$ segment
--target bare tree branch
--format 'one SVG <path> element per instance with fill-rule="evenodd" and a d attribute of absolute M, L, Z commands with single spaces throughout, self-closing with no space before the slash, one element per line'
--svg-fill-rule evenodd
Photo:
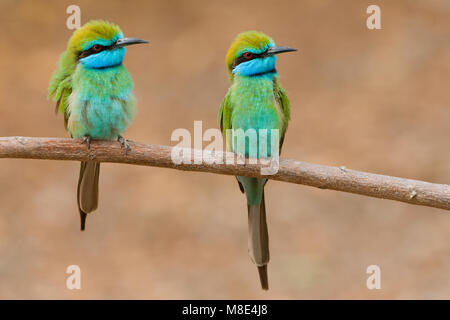
<path fill-rule="evenodd" d="M 126 154 L 118 142 L 106 141 L 93 141 L 90 150 L 78 140 L 72 139 L 50 138 L 12 137 L 0 137 L 0 158 L 13 158 L 59 160 L 91 161 L 120 163 L 168 168 L 189 171 L 209 172 L 219 174 L 248 176 L 253 177 L 263 177 L 275 180 L 352 193 L 379 198 L 394 200 L 408 203 L 450 210 L 450 185 L 436 184 L 421 181 L 362 172 L 348 169 L 344 167 L 333 167 L 292 160 L 280 159 L 278 172 L 274 175 L 264 176 L 260 175 L 262 164 L 250 164 L 248 158 L 245 164 L 224 164 L 212 163 L 213 155 L 208 151 L 203 151 L 203 161 L 198 164 L 175 164 L 171 159 L 172 147 L 130 142 L 131 150 Z M 233 154 L 220 153 L 222 160 L 227 156 L 233 157 Z M 201 151 L 188 149 L 192 154 L 200 155 Z"/>

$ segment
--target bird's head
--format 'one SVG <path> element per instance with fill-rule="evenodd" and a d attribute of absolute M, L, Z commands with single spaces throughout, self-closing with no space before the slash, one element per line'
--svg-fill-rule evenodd
<path fill-rule="evenodd" d="M 235 74 L 243 76 L 255 76 L 276 73 L 275 67 L 276 59 L 275 55 L 284 52 L 297 51 L 297 49 L 286 47 L 276 46 L 273 40 L 268 36 L 263 33 L 255 31 L 248 31 L 239 34 L 231 45 L 226 56 L 226 64 L 228 68 L 230 79 L 232 80 Z"/>
<path fill-rule="evenodd" d="M 126 51 L 125 46 L 142 43 L 147 43 L 147 41 L 135 38 L 124 38 L 121 30 L 118 26 L 108 22 L 100 20 L 92 20 L 84 25 L 79 29 L 74 32 L 68 43 L 67 52 L 74 63 L 82 63 L 86 68 L 95 69 L 99 69 L 111 67 L 122 64 L 123 59 Z"/>

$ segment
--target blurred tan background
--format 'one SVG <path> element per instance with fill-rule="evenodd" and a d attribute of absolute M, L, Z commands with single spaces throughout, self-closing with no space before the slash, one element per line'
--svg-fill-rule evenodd
<path fill-rule="evenodd" d="M 450 183 L 450 4 L 449 0 L 407 1 L 132 1 L 0 1 L 0 135 L 67 137 L 61 115 L 54 117 L 54 103 L 46 100 L 48 81 L 72 32 L 66 28 L 66 7 L 71 4 L 80 5 L 82 24 L 97 17 L 118 23 L 126 35 L 148 39 L 151 45 L 129 48 L 124 63 L 133 77 L 138 105 L 138 117 L 124 136 L 136 141 L 169 145 L 171 132 L 178 127 L 192 130 L 194 120 L 203 120 L 203 129 L 217 127 L 216 114 L 229 85 L 223 58 L 236 33 L 254 28 L 272 36 L 278 44 L 300 48 L 299 52 L 278 57 L 278 69 L 292 103 L 292 119 L 283 149 L 282 157 L 440 183 Z M 211 299 L 311 299 L 450 298 L 450 212 L 280 182 L 270 182 L 265 190 L 271 239 L 270 292 L 261 292 L 256 270 L 247 253 L 247 217 L 245 201 L 233 177 L 117 164 L 102 165 L 99 209 L 87 219 L 87 230 L 81 234 L 75 196 L 80 163 L 73 162 L 1 159 L 0 171 L 0 298 L 14 298 Z M 382 290 L 367 290 L 365 268 L 373 263 L 381 266 Z M 371 4 L 381 5 L 382 31 L 366 29 L 366 7 Z M 66 268 L 73 263 L 82 269 L 82 290 L 66 290 Z"/>

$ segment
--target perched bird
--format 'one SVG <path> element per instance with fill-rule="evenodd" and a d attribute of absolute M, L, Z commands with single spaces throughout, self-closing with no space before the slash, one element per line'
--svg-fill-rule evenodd
<path fill-rule="evenodd" d="M 56 107 L 55 112 L 63 112 L 65 128 L 70 134 L 72 138 L 80 138 L 90 148 L 91 139 L 118 140 L 127 152 L 130 148 L 128 143 L 121 135 L 133 120 L 135 108 L 134 98 L 132 93 L 133 83 L 131 77 L 122 63 L 126 51 L 125 46 L 134 44 L 147 43 L 147 41 L 135 38 L 124 38 L 122 31 L 117 25 L 101 20 L 94 20 L 87 23 L 74 32 L 68 43 L 67 48 L 60 57 L 59 64 L 51 79 L 48 90 L 49 97 L 56 101 Z M 81 230 L 85 230 L 85 222 L 87 214 L 95 210 L 98 205 L 98 184 L 100 168 L 100 162 L 82 162 L 80 170 L 77 192 L 77 200 L 81 223 Z"/>
<path fill-rule="evenodd" d="M 251 129 L 256 130 L 278 130 L 279 141 L 272 141 L 267 144 L 277 143 L 280 151 L 290 117 L 290 104 L 284 89 L 280 87 L 278 80 L 279 76 L 275 68 L 276 60 L 275 55 L 285 52 L 296 51 L 294 48 L 276 46 L 273 40 L 262 32 L 248 31 L 239 34 L 231 45 L 226 56 L 226 64 L 231 85 L 221 105 L 218 117 L 219 124 L 225 138 L 227 150 L 247 157 L 251 154 L 251 150 L 257 150 L 252 157 L 260 158 L 259 145 L 263 142 L 258 134 L 255 139 L 248 139 L 245 143 L 245 148 L 238 149 L 237 141 L 234 136 L 227 134 L 227 130 L 235 130 L 240 129 L 244 131 Z M 251 258 L 258 268 L 262 289 L 267 290 L 268 286 L 267 265 L 269 261 L 269 246 L 264 195 L 264 189 L 267 179 L 237 176 L 239 187 L 246 197 L 248 210 L 248 228 L 249 236 L 248 247 Z M 273 156 L 269 147 L 267 157 Z"/>

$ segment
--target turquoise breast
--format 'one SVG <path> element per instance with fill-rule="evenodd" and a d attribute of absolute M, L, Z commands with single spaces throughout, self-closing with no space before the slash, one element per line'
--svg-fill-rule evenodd
<path fill-rule="evenodd" d="M 232 118 L 231 119 L 232 127 L 236 134 L 236 129 L 242 129 L 244 132 L 251 128 L 256 135 L 252 137 L 251 132 L 246 138 L 245 144 L 238 142 L 239 136 L 235 136 L 233 140 L 233 151 L 239 154 L 243 154 L 247 157 L 253 157 L 255 158 L 272 156 L 271 139 L 271 129 L 281 129 L 282 115 L 275 101 L 273 90 L 273 79 L 264 77 L 236 77 L 231 89 Z M 262 150 L 267 150 L 266 154 L 260 152 L 261 139 L 266 138 L 267 148 Z M 279 137 L 274 143 L 279 143 Z M 281 136 L 281 131 L 277 133 Z M 264 132 L 267 132 L 265 137 Z M 260 131 L 266 129 L 267 131 Z"/>
<path fill-rule="evenodd" d="M 94 139 L 102 139 L 113 140 L 123 133 L 132 121 L 134 116 L 135 104 L 132 92 L 133 83 L 128 72 L 122 65 L 110 68 L 100 69 L 89 69 L 79 65 L 73 76 L 73 91 L 69 99 L 69 103 L 68 110 L 70 114 L 68 121 L 68 129 L 73 138 L 81 138 L 87 135 Z"/>

